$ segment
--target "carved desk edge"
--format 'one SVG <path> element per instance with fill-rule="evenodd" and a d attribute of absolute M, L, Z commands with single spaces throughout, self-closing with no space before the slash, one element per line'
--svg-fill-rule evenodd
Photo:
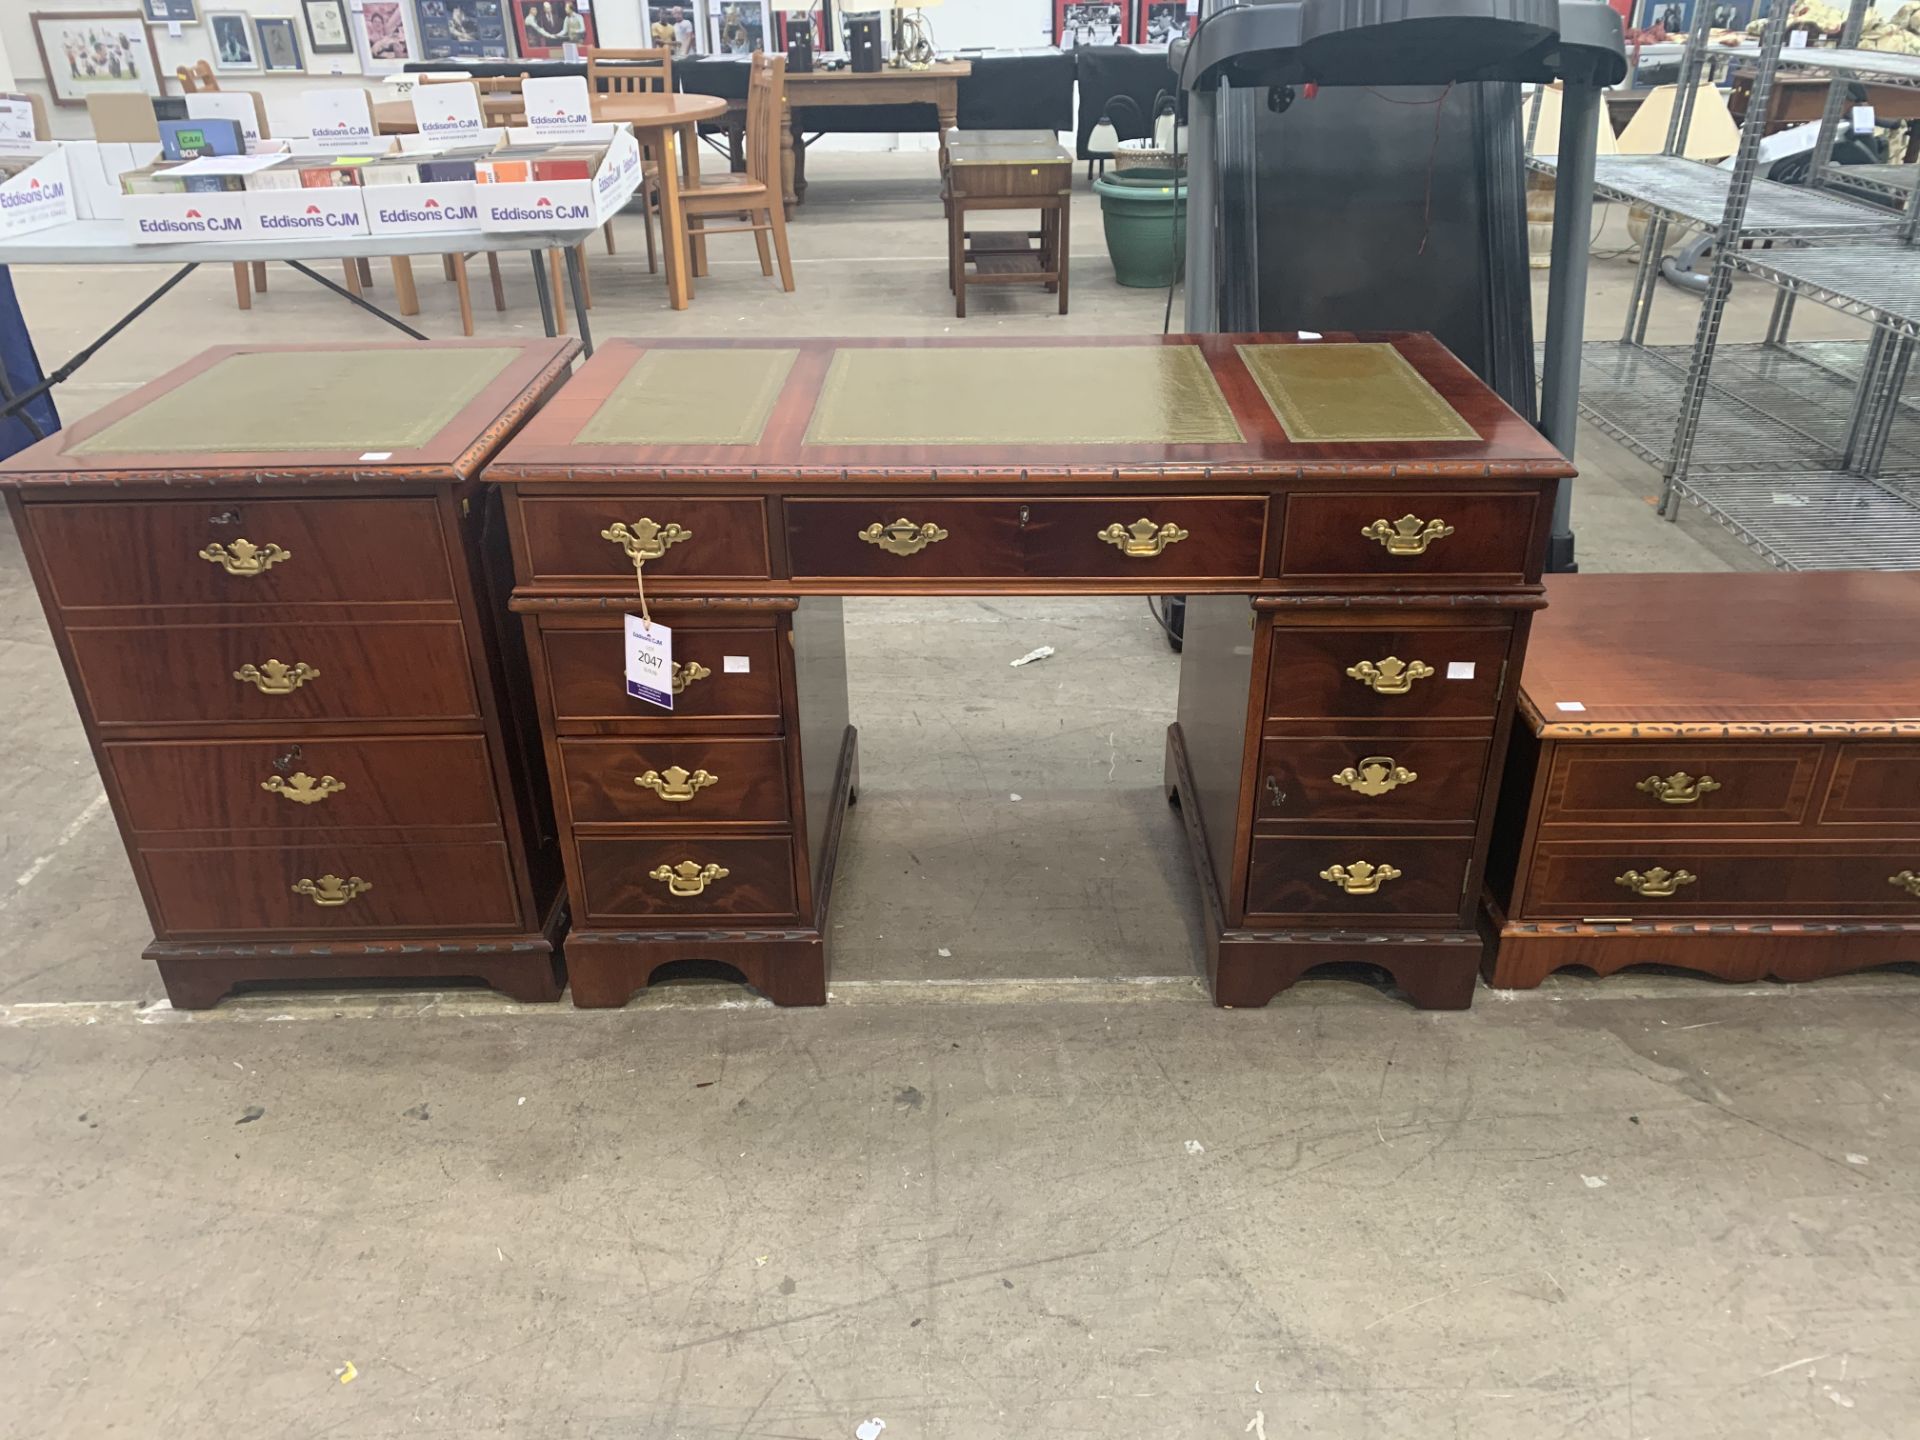
<path fill-rule="evenodd" d="M 1241 465 L 1189 465 L 1145 462 L 1098 465 L 1020 466 L 991 465 L 861 466 L 657 466 L 626 464 L 570 465 L 495 460 L 484 469 L 481 478 L 496 483 L 577 484 L 748 485 L 777 492 L 785 488 L 852 484 L 938 486 L 946 483 L 1028 485 L 1035 483 L 1162 483 L 1170 485 L 1218 485 L 1245 488 L 1271 483 L 1371 480 L 1530 481 L 1574 479 L 1578 472 L 1566 461 L 1299 462 L 1288 466 L 1256 461 Z"/>
<path fill-rule="evenodd" d="M 1577 721 L 1546 717 L 1523 685 L 1518 698 L 1519 713 L 1535 735 L 1544 740 L 1564 739 L 1613 740 L 1805 738 L 1812 739 L 1897 739 L 1920 738 L 1920 719 L 1855 720 L 1851 721 L 1784 720 L 1778 721 Z"/>

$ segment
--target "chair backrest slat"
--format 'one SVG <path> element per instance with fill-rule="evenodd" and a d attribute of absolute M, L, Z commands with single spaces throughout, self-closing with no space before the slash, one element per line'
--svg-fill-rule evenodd
<path fill-rule="evenodd" d="M 774 188 L 782 184 L 782 175 L 778 157 L 780 123 L 786 61 L 784 55 L 772 56 L 763 51 L 751 56 L 745 131 L 745 157 L 747 174 L 753 179 Z"/>
<path fill-rule="evenodd" d="M 594 48 L 584 51 L 590 95 L 611 94 L 615 95 L 669 93 L 673 90 L 671 50 L 666 48 L 639 48 L 625 49 Z"/>

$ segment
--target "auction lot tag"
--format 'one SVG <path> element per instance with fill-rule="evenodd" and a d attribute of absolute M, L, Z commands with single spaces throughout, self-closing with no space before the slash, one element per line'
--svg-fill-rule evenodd
<path fill-rule="evenodd" d="M 658 622 L 650 622 L 640 616 L 626 614 L 625 619 L 625 682 L 628 695 L 668 710 L 673 710 L 672 669 L 672 633 L 670 628 Z"/>

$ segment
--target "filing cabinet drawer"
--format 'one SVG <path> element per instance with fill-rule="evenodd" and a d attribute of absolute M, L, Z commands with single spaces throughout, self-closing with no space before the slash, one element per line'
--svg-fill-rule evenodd
<path fill-rule="evenodd" d="M 1302 821 L 1378 822 L 1389 825 L 1416 822 L 1452 822 L 1470 828 L 1478 816 L 1489 745 L 1479 741 L 1369 737 L 1352 739 L 1276 739 L 1262 744 L 1255 814 L 1256 823 L 1269 826 Z"/>
<path fill-rule="evenodd" d="M 671 922 L 681 920 L 784 921 L 797 919 L 791 842 L 788 838 L 716 839 L 697 833 L 644 839 L 577 838 L 579 867 L 587 920 L 602 922 Z"/>
<path fill-rule="evenodd" d="M 1276 627 L 1272 639 L 1267 714 L 1269 720 L 1307 719 L 1354 720 L 1495 720 L 1512 630 L 1509 624 L 1468 628 Z"/>
<path fill-rule="evenodd" d="M 620 578 L 632 582 L 635 567 L 623 541 L 602 535 L 619 524 L 640 544 L 650 539 L 661 547 L 658 557 L 645 560 L 646 577 L 764 578 L 771 575 L 764 504 L 758 499 L 625 498 L 576 496 L 552 498 L 523 495 L 516 501 L 531 581 Z M 673 538 L 669 526 L 677 526 L 682 538 Z"/>
<path fill-rule="evenodd" d="M 1537 558 L 1531 554 L 1537 503 L 1532 493 L 1358 493 L 1294 493 L 1288 501 L 1280 571 L 1288 577 L 1462 578 L 1519 583 L 1536 568 Z"/>
<path fill-rule="evenodd" d="M 1258 836 L 1253 839 L 1245 910 L 1249 921 L 1281 917 L 1346 917 L 1358 924 L 1394 921 L 1436 926 L 1457 923 L 1464 903 L 1463 889 L 1473 841 L 1360 834 L 1325 838 Z"/>
<path fill-rule="evenodd" d="M 436 504 L 420 499 L 232 500 L 210 498 L 200 501 L 29 504 L 26 509 L 30 531 L 44 556 L 55 601 L 63 608 L 126 606 L 436 601 L 453 598 L 453 581 Z"/>
<path fill-rule="evenodd" d="M 1128 497 L 1034 501 L 1027 505 L 1022 534 L 1026 573 L 1032 577 L 1138 577 L 1256 579 L 1261 573 L 1265 547 L 1267 503 L 1263 497 L 1177 498 Z"/>
<path fill-rule="evenodd" d="M 685 737 L 655 741 L 563 739 L 558 742 L 562 771 L 562 788 L 573 823 L 650 823 L 676 825 L 707 821 L 782 824 L 790 822 L 790 801 L 785 760 L 785 742 L 780 739 L 695 739 Z"/>
<path fill-rule="evenodd" d="M 1015 578 L 1023 574 L 1020 501 L 1009 499 L 959 499 L 909 497 L 893 499 L 827 500 L 791 499 L 785 504 L 790 568 L 795 579 L 858 578 L 910 579 Z"/>
<path fill-rule="evenodd" d="M 1537 848 L 1516 918 L 1623 919 L 1655 920 L 1689 916 L 1746 919 L 1850 916 L 1920 920 L 1920 843 L 1697 842 L 1669 835 L 1601 844 L 1542 842 Z"/>
<path fill-rule="evenodd" d="M 145 849 L 139 856 L 162 934 L 176 939 L 265 932 L 344 933 L 512 928 L 520 920 L 518 903 L 504 843 L 373 843 L 349 838 L 324 844 L 242 849 Z"/>
<path fill-rule="evenodd" d="M 673 633 L 678 686 L 672 712 L 626 694 L 624 678 L 623 630 L 618 616 L 602 628 L 541 627 L 541 637 L 554 713 L 558 721 L 631 720 L 669 722 L 691 719 L 742 722 L 774 730 L 780 727 L 781 708 L 778 654 L 781 632 L 772 626 L 729 628 L 676 626 Z"/>
<path fill-rule="evenodd" d="M 1542 824 L 1620 824 L 1642 829 L 1680 825 L 1737 824 L 1798 824 L 1804 819 L 1823 749 L 1818 745 L 1677 743 L 1670 744 L 1572 744 L 1558 746 L 1547 783 Z"/>
<path fill-rule="evenodd" d="M 379 738 L 112 743 L 103 747 L 133 832 L 140 834 L 204 830 L 228 831 L 481 825 L 497 826 L 500 821 L 485 740 L 477 735 L 429 738 Z"/>
<path fill-rule="evenodd" d="M 1903 825 L 1920 824 L 1920 744 L 1855 742 L 1841 744 L 1834 774 L 1820 819 L 1831 825 L 1868 824 Z"/>
<path fill-rule="evenodd" d="M 96 629 L 72 628 L 68 631 L 81 687 L 100 725 L 236 722 L 308 722 L 324 720 L 428 720 L 477 718 L 478 710 L 462 627 L 454 622 L 365 623 Z"/>

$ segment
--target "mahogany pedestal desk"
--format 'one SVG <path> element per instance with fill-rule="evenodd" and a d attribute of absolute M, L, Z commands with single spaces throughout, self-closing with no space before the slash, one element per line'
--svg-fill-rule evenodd
<path fill-rule="evenodd" d="M 1561 966 L 1583 966 L 1601 975 L 1652 962 L 1740 981 L 1809 979 L 1920 958 L 1920 574 L 1815 571 L 1788 574 L 1554 576 L 1526 664 L 1487 889 L 1489 981 L 1497 987 L 1532 987 Z"/>
<path fill-rule="evenodd" d="M 557 1000 L 560 879 L 518 632 L 503 613 L 507 567 L 497 496 L 474 479 L 481 465 L 565 377 L 575 341 L 218 347 L 0 466 L 10 510 L 156 933 L 150 950 L 176 1008 L 208 1007 L 235 986 L 257 982 L 477 978 L 521 1000 Z"/>
<path fill-rule="evenodd" d="M 1189 594 L 1177 723 L 1169 729 L 1167 788 L 1180 802 L 1206 909 L 1209 975 L 1219 1004 L 1261 1005 L 1316 963 L 1360 960 L 1384 967 L 1419 1005 L 1465 1007 L 1480 959 L 1474 915 L 1490 808 L 1528 616 L 1542 601 L 1538 578 L 1555 483 L 1568 464 L 1428 335 L 1057 340 L 615 341 L 603 346 L 485 472 L 505 490 L 517 580 L 511 604 L 526 624 L 572 902 L 567 965 L 577 1005 L 617 1006 L 673 961 L 721 962 L 780 1004 L 826 999 L 828 908 L 843 814 L 858 785 L 839 597 L 848 594 Z M 636 580 L 673 635 L 675 705 L 669 714 L 625 693 L 622 613 L 637 609 Z"/>

